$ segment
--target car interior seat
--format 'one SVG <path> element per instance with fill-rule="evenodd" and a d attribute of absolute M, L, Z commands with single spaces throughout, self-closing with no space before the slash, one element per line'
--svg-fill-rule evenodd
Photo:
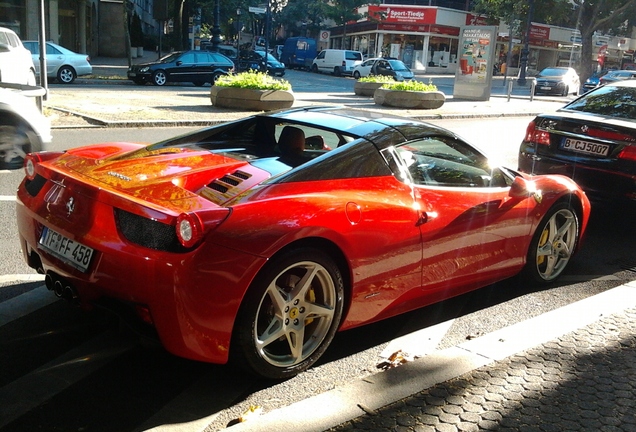
<path fill-rule="evenodd" d="M 292 126 L 285 126 L 282 131 L 278 141 L 278 146 L 282 155 L 290 155 L 297 156 L 302 154 L 305 149 L 305 136 L 302 129 Z"/>

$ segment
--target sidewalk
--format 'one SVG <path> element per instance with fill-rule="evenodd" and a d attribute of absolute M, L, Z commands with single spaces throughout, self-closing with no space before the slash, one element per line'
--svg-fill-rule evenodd
<path fill-rule="evenodd" d="M 134 85 L 126 79 L 127 58 L 96 58 L 93 62 L 93 76 L 88 78 L 78 77 L 77 83 L 105 84 L 96 89 L 82 92 L 82 99 L 78 98 L 74 86 L 57 86 L 50 90 L 45 106 L 54 128 L 103 127 L 199 126 L 206 126 L 255 114 L 248 111 L 235 111 L 213 107 L 209 99 L 209 87 L 181 87 L 168 99 L 153 98 L 154 93 L 147 88 Z M 351 108 L 371 110 L 414 118 L 422 120 L 448 118 L 522 116 L 532 116 L 560 108 L 566 101 L 562 99 L 543 98 L 531 100 L 529 96 L 507 97 L 503 95 L 493 96 L 487 101 L 455 100 L 448 94 L 446 102 L 440 109 L 428 110 L 396 109 L 376 105 L 371 98 L 357 96 L 351 92 L 304 93 L 295 91 L 294 108 L 315 105 L 343 105 Z M 133 59 L 133 64 L 156 60 L 158 54 L 146 52 L 143 58 Z"/>
<path fill-rule="evenodd" d="M 495 430 L 499 432 L 524 431 L 636 431 L 636 281 L 627 284 L 451 348 L 433 353 L 422 358 L 253 419 L 229 428 L 230 432 L 291 430 L 314 431 L 392 431 L 445 432 Z"/>

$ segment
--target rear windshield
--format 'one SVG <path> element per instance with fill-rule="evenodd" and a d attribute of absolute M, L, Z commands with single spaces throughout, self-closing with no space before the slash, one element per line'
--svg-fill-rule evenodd
<path fill-rule="evenodd" d="M 567 105 L 565 109 L 624 119 L 636 120 L 636 88 L 630 87 L 618 87 L 606 85 L 591 92 Z"/>
<path fill-rule="evenodd" d="M 348 60 L 359 61 L 357 60 L 362 61 L 362 55 L 360 52 L 352 51 L 346 51 L 345 54 L 345 59 Z"/>

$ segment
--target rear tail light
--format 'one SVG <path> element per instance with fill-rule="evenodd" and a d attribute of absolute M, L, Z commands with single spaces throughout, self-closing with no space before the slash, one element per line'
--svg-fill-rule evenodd
<path fill-rule="evenodd" d="M 636 146 L 634 145 L 626 145 L 620 153 L 619 152 L 618 158 L 621 159 L 633 161 L 636 161 Z"/>
<path fill-rule="evenodd" d="M 62 152 L 40 152 L 38 153 L 30 153 L 25 156 L 24 163 L 25 175 L 27 179 L 32 180 L 35 178 L 37 170 L 37 165 L 42 162 L 52 159 L 59 156 L 63 154 Z"/>
<path fill-rule="evenodd" d="M 537 128 L 534 120 L 529 123 L 527 128 L 525 137 L 525 141 L 532 142 L 537 144 L 546 145 L 550 146 L 550 136 L 549 132 Z"/>
<path fill-rule="evenodd" d="M 179 241 L 184 247 L 189 248 L 195 246 L 203 237 L 204 232 L 203 229 L 203 223 L 196 213 L 183 213 L 177 218 L 176 230 L 176 234 Z"/>

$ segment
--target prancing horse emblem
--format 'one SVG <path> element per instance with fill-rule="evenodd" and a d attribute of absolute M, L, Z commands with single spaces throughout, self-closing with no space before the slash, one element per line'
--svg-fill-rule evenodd
<path fill-rule="evenodd" d="M 70 197 L 66 204 L 67 216 L 68 217 L 72 214 L 75 209 L 74 197 Z"/>

